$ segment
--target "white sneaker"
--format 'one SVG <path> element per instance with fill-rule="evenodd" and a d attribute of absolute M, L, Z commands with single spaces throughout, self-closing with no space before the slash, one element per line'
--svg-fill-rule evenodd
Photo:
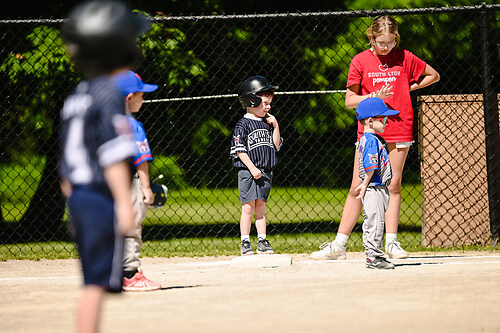
<path fill-rule="evenodd" d="M 324 242 L 320 247 L 320 251 L 313 252 L 310 256 L 312 259 L 323 260 L 346 260 L 346 246 L 342 247 L 342 246 L 337 245 L 335 241 L 330 243 Z"/>
<path fill-rule="evenodd" d="M 391 242 L 387 244 L 386 242 L 385 251 L 387 255 L 388 255 L 389 259 L 404 259 L 409 257 L 408 253 L 403 249 L 402 248 L 400 242 L 396 241 Z"/>

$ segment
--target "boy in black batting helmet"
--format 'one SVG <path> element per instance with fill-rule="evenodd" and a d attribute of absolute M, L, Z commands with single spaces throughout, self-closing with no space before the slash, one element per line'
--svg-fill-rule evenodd
<path fill-rule="evenodd" d="M 252 76 L 240 84 L 238 91 L 238 99 L 247 113 L 237 123 L 233 132 L 230 153 L 234 165 L 238 170 L 238 186 L 242 211 L 240 221 L 241 243 L 241 255 L 250 255 L 254 253 L 250 241 L 250 234 L 252 218 L 255 214 L 255 221 L 258 237 L 257 253 L 273 255 L 274 251 L 266 237 L 266 217 L 265 213 L 266 203 L 270 193 L 273 176 L 273 169 L 278 162 L 276 154 L 280 149 L 282 142 L 278 123 L 275 117 L 268 113 L 271 107 L 271 103 L 278 86 L 270 83 L 263 76 Z"/>
<path fill-rule="evenodd" d="M 120 292 L 122 288 L 123 237 L 134 231 L 134 212 L 131 201 L 131 184 L 130 161 L 136 152 L 136 148 L 125 113 L 125 100 L 113 81 L 112 77 L 138 61 L 141 53 L 137 45 L 137 38 L 143 34 L 149 25 L 148 19 L 134 14 L 124 3 L 113 1 L 93 1 L 83 3 L 74 8 L 62 28 L 62 36 L 75 66 L 86 77 L 66 100 L 62 112 L 61 140 L 62 156 L 60 166 L 63 194 L 68 197 L 68 204 L 75 240 L 80 258 L 84 280 L 84 288 L 77 308 L 77 332 L 97 332 L 102 301 L 105 292 Z"/>

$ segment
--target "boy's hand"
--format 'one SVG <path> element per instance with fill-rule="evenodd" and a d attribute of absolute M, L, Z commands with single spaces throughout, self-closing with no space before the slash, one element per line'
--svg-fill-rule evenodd
<path fill-rule="evenodd" d="M 135 213 L 131 203 L 126 203 L 122 204 L 116 203 L 116 211 L 115 209 L 117 220 L 117 226 L 118 230 L 122 235 L 127 236 L 133 235 L 135 231 L 135 221 L 134 223 Z"/>
<path fill-rule="evenodd" d="M 252 168 L 250 171 L 254 179 L 258 179 L 262 177 L 262 173 L 260 169 L 256 168 Z"/>
<path fill-rule="evenodd" d="M 278 124 L 278 123 L 275 117 L 272 115 L 268 113 L 265 119 L 266 119 L 267 122 L 275 128 Z"/>
<path fill-rule="evenodd" d="M 61 191 L 64 197 L 68 198 L 71 196 L 72 192 L 72 186 L 70 182 L 65 179 L 60 183 L 60 185 Z"/>
<path fill-rule="evenodd" d="M 363 198 L 366 191 L 367 186 L 363 183 L 356 187 L 355 192 L 359 192 L 358 197 L 357 195 L 356 199 L 361 199 Z"/>
<path fill-rule="evenodd" d="M 142 188 L 142 190 L 144 198 L 144 203 L 148 205 L 152 204 L 154 200 L 154 195 L 152 191 L 151 187 L 147 187 L 149 188 Z"/>
<path fill-rule="evenodd" d="M 256 167 L 252 162 L 249 157 L 247 153 L 239 152 L 238 151 L 238 156 L 243 163 L 247 167 L 251 174 L 254 179 L 258 179 L 262 177 L 262 173 L 261 170 Z"/>

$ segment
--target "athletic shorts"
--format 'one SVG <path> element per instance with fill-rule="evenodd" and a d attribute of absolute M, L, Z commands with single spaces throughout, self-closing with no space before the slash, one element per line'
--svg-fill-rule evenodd
<path fill-rule="evenodd" d="M 123 272 L 122 264 L 123 258 L 123 237 L 115 232 L 115 216 L 113 199 L 109 193 L 100 192 L 88 186 L 75 186 L 72 194 L 68 202 L 69 211 L 75 239 L 81 262 L 85 285 L 95 285 L 100 286 L 110 292 L 120 292 L 122 288 Z"/>
<path fill-rule="evenodd" d="M 272 171 L 262 171 L 262 176 L 258 179 L 254 179 L 249 170 L 243 169 L 238 171 L 238 186 L 241 204 L 257 200 L 258 199 L 267 202 L 270 192 L 272 183 L 273 173 Z"/>
<path fill-rule="evenodd" d="M 414 142 L 415 141 L 410 141 L 408 142 L 396 142 L 396 148 L 402 149 L 400 148 L 406 148 L 411 147 L 411 146 Z"/>

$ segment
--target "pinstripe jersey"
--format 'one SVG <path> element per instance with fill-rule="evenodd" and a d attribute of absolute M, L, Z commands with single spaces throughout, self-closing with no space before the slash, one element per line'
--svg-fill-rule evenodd
<path fill-rule="evenodd" d="M 62 121 L 61 133 L 62 151 L 62 158 L 60 164 L 60 171 L 63 177 L 75 185 L 92 185 L 107 186 L 103 172 L 104 168 L 111 165 L 128 159 L 136 154 L 136 147 L 131 133 L 129 124 L 124 114 L 125 106 L 124 98 L 118 91 L 109 77 L 103 76 L 93 80 L 81 82 L 70 96 L 66 100 L 61 113 Z"/>
<path fill-rule="evenodd" d="M 256 117 L 247 113 L 245 116 L 238 121 L 234 129 L 231 143 L 230 154 L 233 164 L 237 168 L 246 168 L 245 164 L 239 159 L 237 153 L 247 153 L 251 161 L 257 168 L 267 170 L 272 170 L 278 162 L 277 155 L 277 150 L 273 142 L 273 126 L 267 123 L 264 119 Z"/>
<path fill-rule="evenodd" d="M 359 142 L 358 150 L 359 166 L 359 177 L 362 183 L 365 178 L 366 172 L 374 170 L 375 172 L 368 186 L 369 187 L 382 185 L 387 186 L 390 184 L 392 177 L 392 170 L 387 151 L 378 136 L 373 133 L 364 133 Z"/>

